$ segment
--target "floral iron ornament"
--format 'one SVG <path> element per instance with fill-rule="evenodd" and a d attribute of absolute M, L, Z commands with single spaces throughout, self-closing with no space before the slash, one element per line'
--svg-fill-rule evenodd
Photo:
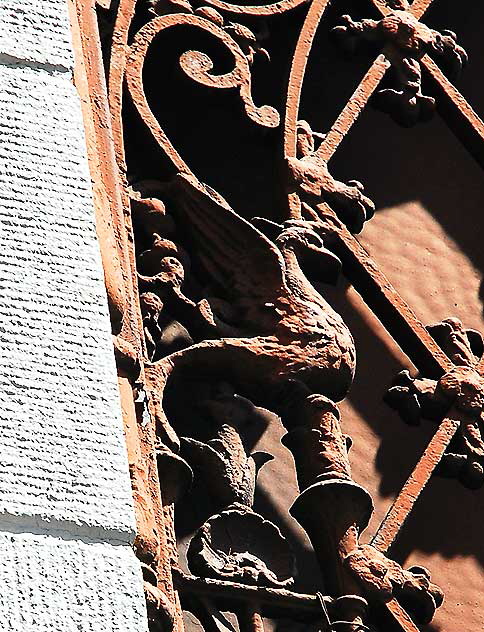
<path fill-rule="evenodd" d="M 289 191 L 298 193 L 298 197 L 303 204 L 305 202 L 315 206 L 325 201 L 337 212 L 339 216 L 352 232 L 359 233 L 362 229 L 365 221 L 372 217 L 375 209 L 373 202 L 364 195 L 364 187 L 359 181 L 352 180 L 347 183 L 340 182 L 334 179 L 329 172 L 327 164 L 316 154 L 314 138 L 321 135 L 313 132 L 306 121 L 297 121 L 297 153 L 295 158 L 288 158 L 289 184 Z"/>
<path fill-rule="evenodd" d="M 476 370 L 476 366 L 483 355 L 484 347 L 481 334 L 475 330 L 465 329 L 457 318 L 450 318 L 428 328 L 431 334 L 452 360 L 455 365 L 437 381 L 423 377 L 412 378 L 407 371 L 400 373 L 386 395 L 386 402 L 399 412 L 404 420 L 411 425 L 418 425 L 423 418 L 440 420 L 453 405 L 467 414 L 466 418 L 461 422 L 458 433 L 448 451 L 443 457 L 439 467 L 439 472 L 444 475 L 458 478 L 466 486 L 472 489 L 480 488 L 484 483 L 484 422 L 482 417 L 484 406 L 484 380 Z"/>
<path fill-rule="evenodd" d="M 361 21 L 353 21 L 349 14 L 341 17 L 342 24 L 333 28 L 333 34 L 348 52 L 354 52 L 358 43 L 363 40 L 385 45 L 385 54 L 391 64 L 396 76 L 398 87 L 381 89 L 376 94 L 375 103 L 379 109 L 389 113 L 396 122 L 409 127 L 420 120 L 426 120 L 431 117 L 435 108 L 435 98 L 422 94 L 420 61 L 425 54 L 442 57 L 448 64 L 453 75 L 457 77 L 467 61 L 467 55 L 464 49 L 458 45 L 455 33 L 447 30 L 440 33 L 421 23 L 409 11 L 397 10 L 391 12 L 380 20 L 365 19 Z"/>
<path fill-rule="evenodd" d="M 332 175 L 328 163 L 392 64 L 403 84 L 395 92 L 397 120 L 419 118 L 426 105 L 420 89 L 420 72 L 430 75 L 433 94 L 458 134 L 472 143 L 471 152 L 484 163 L 484 126 L 426 53 L 448 54 L 458 67 L 466 58 L 450 32 L 439 34 L 418 22 L 430 2 L 418 1 L 403 11 L 374 0 L 382 21 L 346 22 L 338 32 L 345 38 L 357 35 L 384 43 L 383 54 L 378 57 L 330 129 L 315 134 L 298 114 L 305 72 L 315 35 L 329 2 L 314 0 L 308 8 L 292 60 L 284 117 L 281 192 L 289 195 L 277 221 L 257 211 L 258 218 L 247 221 L 219 194 L 196 177 L 151 108 L 146 89 L 145 62 L 154 42 L 170 31 L 199 33 L 221 46 L 232 60 L 230 69 L 219 72 L 216 58 L 190 49 L 180 55 L 178 65 L 189 78 L 205 87 L 237 92 L 250 121 L 263 128 L 278 128 L 282 117 L 271 104 L 257 105 L 252 85 L 256 54 L 271 49 L 265 25 L 253 26 L 260 18 L 269 19 L 304 4 L 301 0 L 283 0 L 265 5 L 236 5 L 220 0 L 193 5 L 185 0 L 140 1 L 122 0 L 110 9 L 115 20 L 110 52 L 108 96 L 124 206 L 129 258 L 140 296 L 133 299 L 144 335 L 140 352 L 141 374 L 137 377 L 146 395 L 148 417 L 139 426 L 142 465 L 155 453 L 158 466 L 156 528 L 146 537 L 137 538 L 137 553 L 144 561 L 152 629 L 181 628 L 180 600 L 195 612 L 207 630 L 227 629 L 219 615 L 223 606 L 236 612 L 241 629 L 261 632 L 265 613 L 300 617 L 302 611 L 325 623 L 319 597 L 289 591 L 294 576 L 291 552 L 280 529 L 253 509 L 258 457 L 244 435 L 250 423 L 239 424 L 241 401 L 249 419 L 258 405 L 278 413 L 287 432 L 283 441 L 294 457 L 300 493 L 290 511 L 310 536 L 329 594 L 323 598 L 331 627 L 349 632 L 373 626 L 368 607 L 382 606 L 399 631 L 416 632 L 416 621 L 428 623 L 443 598 L 425 568 L 404 569 L 386 555 L 432 472 L 436 469 L 468 409 L 455 413 L 456 403 L 439 411 L 440 427 L 369 546 L 359 542 L 373 509 L 370 494 L 353 480 L 348 455 L 351 440 L 344 434 L 337 404 L 348 394 L 355 368 L 355 346 L 349 328 L 308 279 L 308 260 L 324 280 L 334 279 L 341 269 L 426 378 L 435 381 L 454 374 L 456 363 L 415 316 L 354 237 L 371 217 L 375 208 L 358 181 L 341 182 Z M 189 543 L 187 559 L 192 576 L 180 570 L 175 544 L 173 503 L 186 490 L 192 469 L 208 490 L 214 507 L 199 523 Z M 201 377 L 210 383 L 230 382 L 235 390 L 229 407 L 207 419 L 196 396 L 193 400 L 194 420 L 187 433 L 171 404 L 174 392 L 187 392 Z M 158 166 L 132 159 L 129 118 L 134 112 L 164 155 Z M 154 495 L 153 471 L 140 466 L 136 471 Z M 123 305 L 111 308 L 120 315 L 119 347 L 124 335 Z M 260 547 L 247 536 L 248 524 L 264 546 Z M 205 438 L 197 437 L 198 426 L 204 427 Z M 473 370 L 480 376 L 483 367 L 477 362 Z M 130 239 L 130 220 L 134 225 L 134 243 Z"/>

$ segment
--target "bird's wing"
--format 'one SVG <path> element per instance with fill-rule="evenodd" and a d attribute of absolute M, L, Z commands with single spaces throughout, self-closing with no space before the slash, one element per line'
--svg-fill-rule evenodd
<path fill-rule="evenodd" d="M 193 176 L 178 174 L 175 178 L 173 192 L 176 204 L 175 212 L 183 220 L 183 230 L 188 233 L 195 255 L 204 267 L 213 282 L 223 290 L 231 300 L 248 298 L 263 303 L 270 301 L 285 289 L 284 276 L 285 266 L 280 252 L 274 244 L 250 223 L 235 213 L 225 200 L 216 192 L 196 180 Z"/>

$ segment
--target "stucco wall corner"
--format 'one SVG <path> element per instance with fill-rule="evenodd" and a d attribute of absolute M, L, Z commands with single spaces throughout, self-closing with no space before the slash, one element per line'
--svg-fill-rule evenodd
<path fill-rule="evenodd" d="M 136 528 L 103 271 L 95 224 L 95 214 L 80 99 L 73 82 L 73 51 L 67 0 L 5 0 L 0 3 L 0 469 L 0 618 L 2 630 L 15 632 L 76 630 L 146 632 L 147 626 L 140 567 L 131 547 Z"/>

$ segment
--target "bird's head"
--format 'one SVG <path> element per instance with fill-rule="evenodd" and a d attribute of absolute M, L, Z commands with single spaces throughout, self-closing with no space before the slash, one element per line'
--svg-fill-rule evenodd
<path fill-rule="evenodd" d="M 305 273 L 308 277 L 320 281 L 332 283 L 336 282 L 341 269 L 341 262 L 338 257 L 325 247 L 322 237 L 312 228 L 309 222 L 302 221 L 298 222 L 286 222 L 286 226 L 275 241 L 283 254 L 289 251 L 295 254 Z"/>

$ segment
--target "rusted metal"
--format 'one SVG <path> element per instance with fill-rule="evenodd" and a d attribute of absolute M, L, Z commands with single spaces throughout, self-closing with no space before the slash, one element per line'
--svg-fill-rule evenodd
<path fill-rule="evenodd" d="M 417 592 L 415 617 L 427 624 L 443 597 L 425 570 L 406 570 L 385 556 L 455 435 L 469 444 L 479 436 L 481 389 L 484 360 L 478 361 L 463 328 L 452 322 L 464 342 L 467 365 L 463 367 L 453 346 L 444 344 L 420 321 L 354 236 L 372 216 L 374 206 L 358 181 L 340 182 L 332 176 L 327 164 L 374 95 L 380 92 L 381 81 L 392 64 L 401 85 L 386 91 L 402 101 L 394 118 L 407 125 L 422 118 L 416 110 L 436 100 L 437 110 L 480 163 L 484 164 L 484 124 L 426 52 L 448 52 L 459 66 L 466 60 L 452 33 L 442 35 L 419 22 L 432 0 L 372 1 L 384 19 L 355 22 L 346 16 L 338 32 L 382 41 L 383 48 L 327 133 L 313 133 L 309 122 L 299 120 L 299 108 L 306 68 L 317 30 L 330 1 L 315 0 L 308 9 L 291 64 L 284 122 L 284 159 L 287 168 L 288 220 L 282 227 L 264 217 L 246 222 L 217 192 L 200 182 L 150 108 L 145 88 L 144 64 L 152 43 L 163 32 L 178 26 L 199 31 L 217 41 L 232 58 L 231 70 L 216 74 L 210 56 L 188 49 L 178 60 L 186 76 L 204 87 L 237 91 L 248 119 L 262 127 L 279 127 L 279 113 L 270 105 L 256 106 L 252 97 L 252 63 L 260 47 L 259 36 L 247 24 L 229 22 L 225 13 L 250 18 L 275 16 L 303 5 L 302 0 L 287 0 L 265 5 L 243 6 L 215 0 L 195 9 L 188 0 L 152 0 L 143 11 L 135 0 L 119 0 L 112 39 L 108 78 L 113 140 L 94 131 L 97 153 L 114 153 L 100 171 L 99 190 L 114 191 L 118 197 L 102 201 L 99 224 L 107 286 L 121 315 L 132 309 L 135 353 L 131 354 L 126 336 L 116 338 L 122 365 L 141 368 L 139 387 L 145 391 L 149 418 L 141 424 L 132 399 L 133 376 L 122 375 L 120 386 L 123 398 L 134 493 L 144 512 L 138 519 L 139 555 L 147 567 L 147 599 L 151 621 L 182 628 L 178 591 L 190 597 L 208 630 L 217 629 L 214 604 L 220 599 L 238 603 L 237 616 L 242 630 L 262 632 L 264 607 L 316 613 L 319 597 L 286 590 L 292 580 L 291 557 L 278 527 L 252 510 L 257 470 L 265 459 L 250 452 L 241 429 L 259 405 L 278 412 L 288 432 L 284 440 L 294 456 L 300 493 L 291 511 L 310 536 L 332 596 L 340 599 L 337 619 L 355 627 L 369 624 L 367 602 L 383 604 L 400 631 L 419 630 L 397 600 Z M 336 402 L 345 397 L 354 373 L 356 348 L 346 324 L 306 279 L 299 261 L 310 255 L 330 277 L 339 267 L 422 375 L 400 388 L 414 398 L 419 388 L 431 391 L 451 406 L 370 544 L 360 545 L 359 534 L 366 526 L 373 507 L 368 492 L 353 481 Z M 202 401 L 215 429 L 207 442 L 179 438 L 165 410 L 166 392 L 189 384 L 195 374 L 233 383 L 243 396 L 234 392 Z M 220 509 L 199 525 L 188 549 L 188 562 L 200 577 L 184 574 L 178 568 L 173 502 L 187 489 L 191 473 L 194 466 Z M 141 175 L 126 163 L 123 94 L 128 94 L 143 124 L 171 164 L 171 173 L 160 171 L 160 182 L 132 182 Z M 99 56 L 95 68 L 88 68 L 86 93 L 92 101 L 85 118 L 109 129 L 106 107 L 96 110 L 94 95 L 106 104 Z M 162 319 L 165 311 L 181 321 L 190 340 L 181 351 L 163 353 Z M 220 295 L 193 297 L 187 288 L 199 270 Z M 85 33 L 93 35 L 93 4 L 78 8 Z M 143 232 L 135 259 L 130 208 Z M 421 67 L 430 79 L 431 98 L 421 93 Z M 84 36 L 84 60 L 92 45 Z M 111 217 L 116 218 L 114 234 L 109 232 Z M 155 545 L 146 536 L 156 530 Z"/>
<path fill-rule="evenodd" d="M 137 295 L 136 279 L 133 275 L 132 259 L 129 252 L 128 232 L 123 211 L 123 190 L 119 182 L 117 165 L 115 161 L 111 119 L 107 106 L 107 97 L 102 60 L 99 48 L 96 15 L 93 3 L 71 1 L 73 31 L 77 49 L 75 71 L 75 82 L 81 96 L 86 132 L 90 170 L 92 175 L 98 237 L 102 245 L 101 252 L 114 334 L 122 337 L 129 345 L 133 346 L 135 355 L 140 355 L 142 342 Z"/>
<path fill-rule="evenodd" d="M 385 606 L 388 611 L 394 620 L 400 628 L 402 632 L 420 632 L 420 630 L 413 621 L 405 610 L 401 606 L 396 599 L 391 599 Z"/>
<path fill-rule="evenodd" d="M 238 14 L 244 14 L 252 16 L 269 16 L 284 13 L 297 7 L 308 0 L 283 0 L 265 5 L 239 5 L 226 2 L 219 0 L 209 0 L 207 3 L 213 6 L 231 13 Z"/>
<path fill-rule="evenodd" d="M 414 0 L 409 6 L 409 11 L 418 19 L 422 18 L 427 10 L 432 6 L 433 0 Z"/>
<path fill-rule="evenodd" d="M 438 377 L 453 365 L 433 341 L 426 330 L 387 281 L 352 235 L 340 224 L 336 233 L 338 239 L 335 250 L 343 262 L 346 275 L 397 341 L 424 373 Z M 421 492 L 444 453 L 459 425 L 458 421 L 447 418 L 443 422 L 380 527 L 373 541 L 376 547 L 386 550 L 397 536 Z M 465 100 L 430 58 L 426 55 L 422 60 L 422 64 L 433 80 L 439 110 L 455 133 L 482 165 L 483 148 L 482 122 Z M 368 102 L 387 70 L 389 63 L 382 54 L 372 66 L 317 150 L 317 154 L 326 161 L 330 159 Z M 417 630 L 416 626 L 396 601 L 392 600 L 385 606 L 403 630 Z M 287 131 L 290 126 L 288 121 L 296 122 L 298 113 L 293 110 L 300 97 L 289 94 L 291 109 L 286 117 L 286 155 L 293 156 L 295 151 L 295 141 Z M 415 1 L 409 9 L 418 20 L 430 6 L 431 1 Z M 295 85 L 302 85 L 303 72 L 294 64 L 291 79 Z M 299 217 L 300 209 L 291 195 L 289 206 L 292 217 Z M 375 0 L 374 4 L 384 16 L 391 13 L 385 3 Z M 323 206 L 323 215 L 327 215 L 328 208 Z M 408 9 L 405 5 L 397 8 Z"/>
<path fill-rule="evenodd" d="M 320 614 L 321 607 L 318 595 L 293 592 L 284 588 L 278 588 L 260 587 L 208 578 L 201 578 L 185 573 L 178 568 L 173 568 L 173 575 L 176 588 L 182 594 L 188 593 L 223 598 L 229 601 L 240 601 L 244 602 L 257 601 L 262 605 L 277 609 L 293 611 L 303 618 L 316 617 Z M 332 600 L 328 599 L 328 604 Z"/>
<path fill-rule="evenodd" d="M 434 0 L 414 0 L 410 3 L 406 0 L 393 0 L 389 2 L 386 0 L 372 0 L 374 7 L 384 16 L 389 15 L 394 10 L 403 10 L 407 11 L 420 20 L 431 6 Z"/>
<path fill-rule="evenodd" d="M 329 161 L 346 135 L 348 134 L 351 128 L 367 104 L 370 98 L 378 86 L 390 65 L 384 55 L 380 55 L 372 65 L 347 103 L 328 133 L 317 151 L 318 156 L 325 161 Z"/>
<path fill-rule="evenodd" d="M 353 53 L 360 41 L 365 41 L 385 44 L 384 55 L 393 68 L 394 86 L 381 88 L 376 92 L 374 102 L 378 109 L 388 113 L 397 123 L 408 127 L 420 121 L 428 120 L 433 114 L 435 107 L 435 99 L 431 96 L 423 94 L 421 60 L 426 53 L 442 57 L 449 65 L 456 77 L 467 62 L 467 53 L 457 42 L 456 36 L 452 31 L 439 32 L 426 26 L 407 10 L 395 10 L 383 16 L 380 20 L 366 19 L 355 21 L 348 15 L 342 16 L 340 24 L 332 29 L 333 34 L 344 48 Z"/>
<path fill-rule="evenodd" d="M 437 96 L 437 105 L 438 111 L 449 127 L 482 167 L 484 167 L 484 123 L 456 87 L 450 82 L 437 65 L 430 57 L 426 56 L 422 59 L 422 64 L 430 78 L 433 91 Z"/>
<path fill-rule="evenodd" d="M 263 619 L 260 613 L 260 608 L 259 603 L 255 602 L 247 605 L 243 612 L 238 614 L 239 632 L 264 632 L 264 624 Z"/>
<path fill-rule="evenodd" d="M 387 551 L 397 537 L 420 495 L 442 457 L 459 426 L 460 422 L 458 413 L 454 410 L 454 415 L 445 419 L 441 422 L 437 431 L 432 438 L 417 464 L 401 490 L 381 524 L 372 540 L 372 546 L 382 551 Z"/>
<path fill-rule="evenodd" d="M 279 115 L 275 109 L 267 105 L 256 107 L 251 97 L 251 75 L 248 61 L 242 50 L 228 33 L 216 24 L 202 17 L 190 14 L 174 14 L 156 18 L 150 22 L 137 33 L 128 51 L 126 77 L 132 98 L 140 114 L 150 129 L 155 139 L 170 158 L 178 172 L 191 173 L 188 167 L 178 153 L 157 121 L 150 108 L 144 93 L 143 82 L 143 65 L 149 47 L 154 38 L 162 31 L 171 27 L 182 25 L 196 27 L 211 34 L 222 42 L 232 54 L 235 61 L 235 67 L 231 72 L 220 75 L 211 74 L 212 63 L 206 55 L 192 51 L 185 53 L 180 60 L 181 67 L 191 78 L 209 87 L 225 89 L 238 88 L 248 116 L 262 126 L 275 127 L 279 126 Z"/>
<path fill-rule="evenodd" d="M 284 123 L 284 152 L 286 157 L 296 157 L 296 130 L 302 87 L 307 63 L 311 50 L 314 38 L 321 19 L 325 10 L 329 4 L 329 0 L 314 0 L 311 5 L 305 20 L 299 36 L 292 62 L 287 92 L 286 109 Z"/>
<path fill-rule="evenodd" d="M 173 589 L 170 558 L 165 554 L 168 549 L 159 486 L 154 484 L 156 465 L 154 458 L 154 438 L 149 429 L 140 427 L 135 401 L 135 391 L 140 385 L 140 361 L 145 349 L 139 304 L 130 219 L 125 212 L 126 192 L 116 159 L 117 144 L 114 139 L 112 128 L 97 25 L 94 1 L 69 0 L 75 53 L 75 84 L 80 94 L 86 133 L 89 163 L 93 186 L 97 233 L 100 245 L 113 329 L 113 342 L 118 368 L 118 382 L 123 423 L 125 431 L 128 459 L 132 484 L 137 533 L 134 545 L 142 561 L 156 564 L 158 571 L 158 582 L 162 592 L 155 594 L 158 588 L 152 587 L 146 590 L 149 611 L 151 603 L 157 602 L 158 616 L 173 620 L 172 610 L 179 613 L 174 625 L 181 630 L 179 600 Z M 163 595 L 168 596 L 168 601 L 163 601 Z"/>

